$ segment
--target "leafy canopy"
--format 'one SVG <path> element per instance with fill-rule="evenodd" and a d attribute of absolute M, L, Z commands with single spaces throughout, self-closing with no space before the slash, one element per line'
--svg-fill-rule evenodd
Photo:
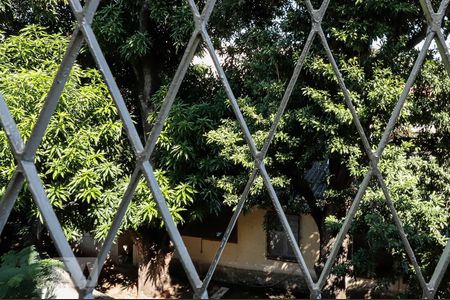
<path fill-rule="evenodd" d="M 75 65 L 63 93 L 57 110 L 52 119 L 36 157 L 37 167 L 49 198 L 60 219 L 66 234 L 70 240 L 78 239 L 83 232 L 93 231 L 98 239 L 105 237 L 129 181 L 129 177 L 134 167 L 134 156 L 129 146 L 115 107 L 102 80 L 100 73 L 96 70 Z M 5 37 L 0 44 L 0 90 L 6 101 L 24 139 L 27 140 L 36 121 L 67 45 L 67 38 L 57 34 L 48 34 L 42 27 L 28 26 L 15 35 Z M 155 203 L 143 180 L 138 187 L 135 199 L 128 212 L 122 229 L 136 229 L 142 226 L 154 226 L 160 223 Z M 188 183 L 171 180 L 163 170 L 157 170 L 156 175 L 175 221 L 183 222 L 181 213 L 192 200 L 194 189 Z M 0 137 L 0 159 L 2 163 L 0 167 L 0 178 L 3 194 L 15 167 L 15 163 L 5 134 L 2 130 Z M 29 218 L 40 217 L 39 211 L 32 203 L 28 191 L 20 194 L 17 210 Z"/>

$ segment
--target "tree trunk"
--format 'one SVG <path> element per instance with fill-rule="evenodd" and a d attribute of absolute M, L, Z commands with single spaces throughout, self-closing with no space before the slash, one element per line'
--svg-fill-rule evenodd
<path fill-rule="evenodd" d="M 137 286 L 138 298 L 170 298 L 173 294 L 173 290 L 171 284 L 171 278 L 169 272 L 169 265 L 174 253 L 173 247 L 171 245 L 167 233 L 155 232 L 151 232 L 134 234 L 134 243 L 137 248 L 138 258 L 138 279 Z"/>
<path fill-rule="evenodd" d="M 323 288 L 323 298 L 341 298 L 339 299 L 346 298 L 347 284 L 346 286 L 347 280 L 349 276 L 346 271 L 343 275 L 336 275 L 332 271 L 328 277 L 325 284 Z M 336 237 L 332 235 L 326 230 L 320 230 L 320 252 L 319 267 L 316 269 L 319 271 L 319 275 L 323 270 L 324 265 L 329 256 L 332 249 L 336 242 Z M 334 266 L 341 265 L 345 264 L 347 262 L 349 253 L 350 239 L 349 235 L 346 235 L 342 244 L 341 250 L 338 254 L 335 260 Z"/>
<path fill-rule="evenodd" d="M 160 64 L 162 60 L 158 51 L 157 51 L 152 47 L 148 51 L 148 53 L 141 57 L 137 57 L 134 61 L 133 68 L 137 81 L 139 84 L 139 108 L 141 128 L 143 137 L 147 138 L 151 130 L 151 125 L 147 120 L 150 113 L 153 112 L 154 108 L 151 103 L 150 99 L 159 89 L 161 85 L 161 81 L 160 76 L 161 72 L 161 68 Z M 139 19 L 139 31 L 153 37 L 158 35 L 158 33 L 151 32 L 156 26 L 150 18 L 149 5 L 147 1 L 142 1 Z"/>
<path fill-rule="evenodd" d="M 299 190 L 305 199 L 311 211 L 311 215 L 316 223 L 319 230 L 320 238 L 320 248 L 319 259 L 315 267 L 317 275 L 320 276 L 325 264 L 336 241 L 336 233 L 332 233 L 328 231 L 325 225 L 325 221 L 327 217 L 332 215 L 341 218 L 345 216 L 348 208 L 340 200 L 338 204 L 331 201 L 324 206 L 320 206 L 311 189 L 309 183 L 304 180 L 303 173 L 296 173 L 296 179 L 297 177 L 295 189 Z M 331 176 L 328 188 L 335 190 L 342 190 L 348 188 L 351 183 L 351 178 L 349 172 L 341 162 L 341 158 L 337 156 L 331 156 L 329 163 L 329 169 Z M 347 275 L 339 276 L 330 274 L 324 287 L 323 292 L 323 297 L 330 298 L 340 298 L 345 297 Z M 347 235 L 344 240 L 340 251 L 335 261 L 335 265 L 340 265 L 345 263 L 348 258 L 350 239 Z"/>
<path fill-rule="evenodd" d="M 340 219 L 345 217 L 347 213 L 348 207 L 343 199 L 339 199 L 339 202 L 332 201 L 326 205 L 323 211 L 323 218 L 322 223 L 318 225 L 320 233 L 320 253 L 319 268 L 321 272 L 336 242 L 336 232 L 331 233 L 325 226 L 325 220 L 327 216 L 334 216 Z M 331 175 L 329 187 L 334 190 L 342 190 L 348 188 L 351 183 L 350 173 L 342 162 L 342 158 L 336 155 L 331 155 L 329 162 L 329 170 Z M 346 270 L 342 270 L 339 274 L 335 274 L 332 270 L 323 289 L 324 298 L 346 298 L 346 284 L 348 277 Z M 350 237 L 347 233 L 345 237 L 340 250 L 334 262 L 334 267 L 339 265 L 343 266 L 348 260 L 349 249 L 350 245 Z"/>

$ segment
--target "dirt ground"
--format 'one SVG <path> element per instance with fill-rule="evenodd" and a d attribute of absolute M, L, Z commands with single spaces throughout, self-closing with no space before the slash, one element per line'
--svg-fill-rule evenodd
<path fill-rule="evenodd" d="M 138 271 L 137 267 L 132 265 L 123 265 L 119 266 L 109 263 L 104 268 L 97 287 L 97 290 L 113 298 L 120 299 L 137 299 L 154 298 L 144 292 L 140 292 L 140 297 L 138 297 L 137 279 Z M 192 292 L 187 282 L 183 280 L 179 281 L 173 276 L 171 285 L 160 297 L 169 299 L 173 298 L 177 299 L 182 298 L 192 298 Z"/>
<path fill-rule="evenodd" d="M 137 268 L 131 265 L 119 267 L 115 265 L 109 264 L 105 268 L 99 282 L 98 290 L 110 297 L 118 299 L 138 299 L 137 280 Z M 225 299 L 282 299 L 309 298 L 309 295 L 296 293 L 288 290 L 282 290 L 274 288 L 257 286 L 243 286 L 220 282 L 216 280 L 211 282 L 208 292 L 210 297 L 223 286 L 229 290 L 220 298 Z M 168 299 L 192 299 L 193 292 L 184 276 L 178 276 L 175 274 L 171 274 L 172 281 L 171 285 L 162 297 Z M 145 298 L 151 298 L 150 296 L 141 293 L 140 299 Z"/>

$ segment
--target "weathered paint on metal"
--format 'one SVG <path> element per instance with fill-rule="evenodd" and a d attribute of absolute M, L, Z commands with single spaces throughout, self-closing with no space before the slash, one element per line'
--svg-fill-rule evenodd
<path fill-rule="evenodd" d="M 443 0 L 437 12 L 434 11 L 430 0 L 419 0 L 428 26 L 428 33 L 422 48 L 375 152 L 373 152 L 339 68 L 330 48 L 321 24 L 331 0 L 324 0 L 319 9 L 315 9 L 310 0 L 303 1 L 311 18 L 311 29 L 262 149 L 258 150 L 211 40 L 207 28 L 208 21 L 214 9 L 216 0 L 208 0 L 201 14 L 194 0 L 186 0 L 193 14 L 195 27 L 193 32 L 145 146 L 140 139 L 116 82 L 91 27 L 92 20 L 100 0 L 90 0 L 83 9 L 79 0 L 70 0 L 70 4 L 77 22 L 77 25 L 31 136 L 25 145 L 3 97 L 0 94 L 0 122 L 7 135 L 11 150 L 17 161 L 18 165 L 0 203 L 0 234 L 3 229 L 25 180 L 29 182 L 33 198 L 40 210 L 52 237 L 82 297 L 86 299 L 92 298 L 92 292 L 97 283 L 100 273 L 141 177 L 145 179 L 151 191 L 168 232 L 172 240 L 197 298 L 208 298 L 207 290 L 232 231 L 243 208 L 251 188 L 257 176 L 261 176 L 305 278 L 312 299 L 320 299 L 322 289 L 329 274 L 371 179 L 375 176 L 383 192 L 404 246 L 423 290 L 423 298 L 434 298 L 450 262 L 450 240 L 444 250 L 431 279 L 427 284 L 423 276 L 391 198 L 389 190 L 379 169 L 378 164 L 410 91 L 422 65 L 432 41 L 435 41 L 447 71 L 450 76 L 450 53 L 441 29 L 444 16 L 450 0 Z M 369 161 L 369 170 L 362 181 L 318 280 L 314 282 L 309 272 L 299 246 L 296 241 L 265 166 L 264 160 L 275 135 L 312 45 L 318 35 L 344 96 L 345 103 L 350 111 Z M 170 112 L 182 82 L 202 40 L 205 45 L 231 104 L 232 108 L 255 162 L 255 166 L 244 190 L 205 278 L 201 280 L 170 213 L 163 195 L 156 180 L 150 160 L 166 120 Z M 136 166 L 106 239 L 103 244 L 92 272 L 87 280 L 82 273 L 48 199 L 33 162 L 35 155 L 58 103 L 72 67 L 84 42 L 86 42 L 116 105 L 128 137 L 136 156 Z"/>

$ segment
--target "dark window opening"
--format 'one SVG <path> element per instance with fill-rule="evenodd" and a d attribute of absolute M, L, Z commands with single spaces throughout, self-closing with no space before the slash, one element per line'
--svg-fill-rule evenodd
<path fill-rule="evenodd" d="M 206 217 L 200 222 L 192 222 L 186 225 L 181 231 L 182 235 L 186 236 L 197 237 L 202 238 L 208 240 L 220 241 L 223 237 L 233 214 L 232 208 L 224 208 L 219 216 L 214 215 Z M 237 232 L 237 228 L 238 224 L 237 223 L 231 233 L 230 237 L 228 241 L 232 243 L 238 243 Z"/>
<path fill-rule="evenodd" d="M 266 217 L 266 234 L 267 242 L 267 258 L 271 259 L 287 261 L 297 261 L 293 250 L 290 244 L 286 233 L 285 233 L 277 215 L 274 213 L 269 213 Z M 286 215 L 289 224 L 296 240 L 297 244 L 299 244 L 300 237 L 299 233 L 300 225 L 300 217 L 297 215 Z"/>

